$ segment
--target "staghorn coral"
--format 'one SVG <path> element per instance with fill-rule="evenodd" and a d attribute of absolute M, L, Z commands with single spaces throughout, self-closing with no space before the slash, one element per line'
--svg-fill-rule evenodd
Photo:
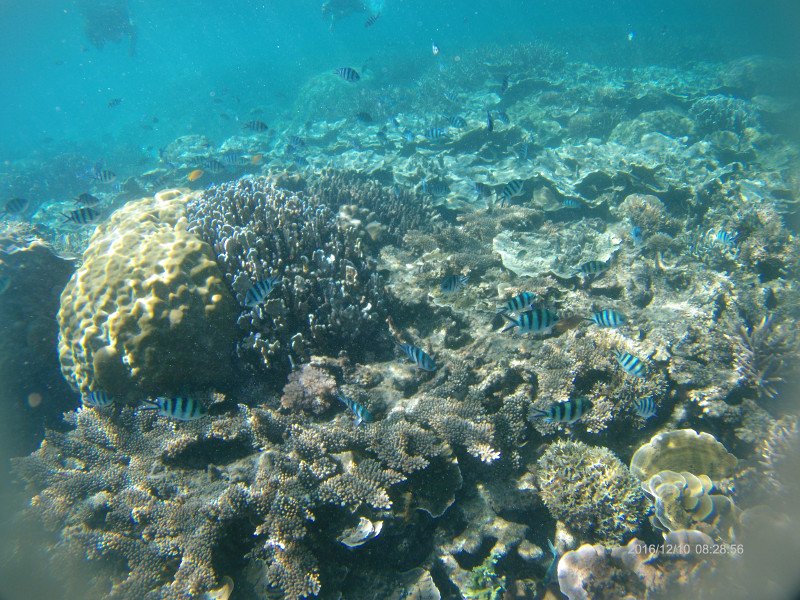
<path fill-rule="evenodd" d="M 386 293 L 365 244 L 364 232 L 336 216 L 336 207 L 327 206 L 316 196 L 286 192 L 276 188 L 263 178 L 243 178 L 205 190 L 188 205 L 190 229 L 213 246 L 219 265 L 241 302 L 254 281 L 271 276 L 281 277 L 281 285 L 271 293 L 266 304 L 242 310 L 238 322 L 246 334 L 237 347 L 240 355 L 255 353 L 262 365 L 286 371 L 288 367 L 287 355 L 305 359 L 310 351 L 350 351 L 357 355 L 363 352 L 367 340 L 379 337 L 386 312 Z"/>
<path fill-rule="evenodd" d="M 633 535 L 638 528 L 644 512 L 644 495 L 624 464 L 607 448 L 587 446 L 581 442 L 557 441 L 549 445 L 537 463 L 536 476 L 542 499 L 553 517 L 564 522 L 570 528 L 594 539 L 619 542 Z"/>
<path fill-rule="evenodd" d="M 186 230 L 185 210 L 186 196 L 178 190 L 169 190 L 124 206 L 97 228 L 83 256 L 83 263 L 63 290 L 58 317 L 60 331 L 58 348 L 63 374 L 70 383 L 84 393 L 93 390 L 104 390 L 114 395 L 176 393 L 180 391 L 230 383 L 230 354 L 235 338 L 235 303 L 214 260 L 211 248 Z"/>
<path fill-rule="evenodd" d="M 785 323 L 776 324 L 772 316 L 764 316 L 758 325 L 748 328 L 743 325 L 740 328 L 738 337 L 728 336 L 734 346 L 735 368 L 741 382 L 755 390 L 759 397 L 773 399 L 779 395 L 779 386 L 784 381 L 783 376 L 785 371 L 794 365 L 798 355 L 797 332 Z"/>

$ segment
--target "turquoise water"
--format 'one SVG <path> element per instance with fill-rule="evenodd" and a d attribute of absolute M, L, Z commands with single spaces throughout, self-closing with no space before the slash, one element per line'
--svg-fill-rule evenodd
<path fill-rule="evenodd" d="M 794 1 L 316 0 L 245 2 L 110 0 L 0 2 L 0 506 L 0 598 L 240 599 L 313 597 L 349 600 L 674 597 L 796 598 L 798 554 L 800 318 L 800 3 Z"/>

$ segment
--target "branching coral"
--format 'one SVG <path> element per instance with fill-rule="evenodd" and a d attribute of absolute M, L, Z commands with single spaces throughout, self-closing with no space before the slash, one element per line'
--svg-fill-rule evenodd
<path fill-rule="evenodd" d="M 729 337 L 734 346 L 736 372 L 741 382 L 755 390 L 759 397 L 772 399 L 778 397 L 780 385 L 783 381 L 786 369 L 798 359 L 797 333 L 786 323 L 776 324 L 772 316 L 766 316 L 755 326 L 748 328 L 742 325 L 738 337 Z"/>

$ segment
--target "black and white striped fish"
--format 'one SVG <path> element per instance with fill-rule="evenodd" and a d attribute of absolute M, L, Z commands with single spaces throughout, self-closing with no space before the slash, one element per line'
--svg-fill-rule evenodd
<path fill-rule="evenodd" d="M 440 284 L 440 290 L 444 293 L 449 294 L 457 292 L 465 288 L 468 282 L 468 276 L 464 275 L 451 274 L 444 277 Z"/>
<path fill-rule="evenodd" d="M 204 159 L 201 163 L 201 167 L 206 171 L 212 174 L 218 174 L 225 170 L 225 165 L 221 162 L 215 158 L 211 157 Z"/>
<path fill-rule="evenodd" d="M 280 280 L 278 277 L 266 277 L 268 278 L 256 282 L 247 292 L 245 296 L 245 305 L 252 308 L 264 302 Z"/>
<path fill-rule="evenodd" d="M 574 423 L 590 410 L 592 406 L 590 401 L 582 397 L 559 403 L 555 403 L 551 405 L 545 410 L 531 408 L 531 416 L 537 418 L 543 418 L 545 422 L 552 423 Z"/>
<path fill-rule="evenodd" d="M 509 299 L 504 305 L 498 307 L 498 313 L 507 312 L 518 312 L 529 308 L 535 297 L 535 293 L 524 291 Z"/>
<path fill-rule="evenodd" d="M 246 129 L 259 133 L 264 132 L 268 130 L 268 125 L 262 121 L 258 120 L 252 120 L 244 123 L 243 126 Z"/>
<path fill-rule="evenodd" d="M 605 309 L 594 312 L 591 316 L 591 320 L 600 327 L 618 327 L 626 323 L 627 319 L 624 314 L 621 313 L 612 309 Z"/>
<path fill-rule="evenodd" d="M 7 201 L 2 212 L 3 215 L 8 214 L 17 214 L 21 213 L 25 211 L 29 205 L 29 201 L 24 198 L 16 197 Z"/>
<path fill-rule="evenodd" d="M 523 190 L 523 182 L 520 180 L 512 180 L 505 185 L 501 193 L 501 206 L 505 206 L 513 198 L 522 194 Z"/>
<path fill-rule="evenodd" d="M 579 200 L 572 198 L 565 198 L 562 202 L 562 207 L 570 209 L 580 209 L 585 206 Z"/>
<path fill-rule="evenodd" d="M 615 350 L 614 355 L 620 366 L 629 374 L 638 378 L 645 378 L 647 374 L 646 364 L 641 359 L 626 352 Z"/>
<path fill-rule="evenodd" d="M 646 396 L 648 397 L 641 398 L 634 401 L 634 406 L 637 414 L 644 419 L 650 418 L 656 415 L 657 411 L 657 406 L 652 396 Z"/>
<path fill-rule="evenodd" d="M 404 343 L 398 345 L 411 361 L 415 363 L 418 368 L 427 371 L 436 371 L 436 365 L 432 357 L 420 348 L 410 344 Z"/>
<path fill-rule="evenodd" d="M 436 141 L 441 140 L 447 137 L 447 132 L 444 128 L 438 127 L 430 127 L 424 131 L 424 136 L 428 139 L 432 141 Z"/>
<path fill-rule="evenodd" d="M 559 320 L 558 315 L 546 308 L 538 307 L 520 313 L 518 319 L 502 313 L 503 318 L 510 322 L 500 332 L 504 332 L 512 329 L 518 327 L 520 333 L 528 333 L 530 332 L 544 334 L 549 333 Z"/>
<path fill-rule="evenodd" d="M 737 239 L 738 235 L 736 233 L 732 233 L 721 229 L 715 232 L 712 231 L 714 240 L 725 246 L 731 247 L 735 246 Z"/>
<path fill-rule="evenodd" d="M 107 184 L 112 183 L 116 180 L 116 175 L 113 171 L 106 169 L 97 169 L 93 172 L 92 177 L 93 179 L 101 183 Z"/>
<path fill-rule="evenodd" d="M 378 12 L 373 14 L 368 17 L 364 24 L 364 28 L 368 28 L 374 25 L 377 21 L 381 15 L 382 14 Z"/>
<path fill-rule="evenodd" d="M 83 207 L 67 213 L 62 213 L 65 218 L 65 222 L 70 221 L 79 224 L 87 224 L 92 222 L 97 219 L 98 213 L 90 207 Z"/>
<path fill-rule="evenodd" d="M 460 116 L 456 115 L 449 118 L 449 123 L 451 127 L 460 129 L 466 127 L 467 123 L 465 119 Z"/>
<path fill-rule="evenodd" d="M 220 155 L 220 161 L 224 164 L 230 166 L 244 166 L 250 164 L 250 159 L 236 152 L 232 151 L 228 151 Z"/>
<path fill-rule="evenodd" d="M 596 260 L 590 260 L 577 267 L 576 274 L 580 274 L 591 277 L 607 271 L 610 266 L 608 262 Z"/>
<path fill-rule="evenodd" d="M 350 67 L 340 67 L 334 71 L 335 74 L 340 76 L 343 80 L 350 82 L 356 82 L 360 80 L 360 76 L 358 72 L 354 69 Z"/>
<path fill-rule="evenodd" d="M 82 398 L 82 402 L 84 406 L 96 408 L 103 408 L 110 405 L 114 402 L 114 398 L 106 392 L 101 390 L 95 390 L 83 395 Z"/>
<path fill-rule="evenodd" d="M 81 205 L 85 207 L 91 207 L 95 206 L 100 203 L 100 199 L 93 195 L 89 193 L 82 193 L 75 199 L 75 203 Z"/>
<path fill-rule="evenodd" d="M 337 393 L 336 398 L 351 410 L 356 416 L 355 425 L 361 424 L 362 422 L 369 423 L 374 420 L 373 416 L 368 409 L 358 402 L 341 393 Z"/>
<path fill-rule="evenodd" d="M 174 397 L 158 397 L 154 400 L 145 400 L 146 405 L 141 408 L 147 409 L 155 409 L 159 415 L 170 418 L 175 420 L 186 421 L 196 420 L 205 416 L 206 412 L 201 403 L 196 399 L 190 396 L 178 396 Z"/>

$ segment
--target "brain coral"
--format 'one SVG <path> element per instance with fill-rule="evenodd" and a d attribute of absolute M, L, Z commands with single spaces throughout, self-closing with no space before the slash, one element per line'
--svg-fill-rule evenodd
<path fill-rule="evenodd" d="M 62 293 L 58 321 L 60 327 L 59 352 L 62 370 L 67 380 L 83 391 L 103 389 L 117 396 L 134 392 L 151 394 L 224 384 L 230 370 L 230 356 L 236 336 L 237 306 L 214 260 L 211 247 L 187 232 L 185 214 L 186 195 L 172 190 L 126 204 L 96 229 L 83 256 L 83 262 Z"/>
<path fill-rule="evenodd" d="M 553 517 L 564 522 L 569 528 L 599 540 L 621 542 L 636 531 L 645 513 L 644 496 L 636 480 L 631 475 L 626 466 L 607 448 L 589 446 L 580 442 L 566 441 L 556 441 L 549 446 L 537 463 L 537 479 L 542 499 Z"/>

